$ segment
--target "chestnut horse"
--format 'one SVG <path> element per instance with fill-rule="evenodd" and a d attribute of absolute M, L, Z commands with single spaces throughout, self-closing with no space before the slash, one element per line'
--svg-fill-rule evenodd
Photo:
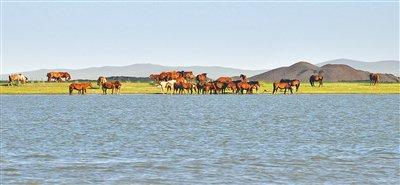
<path fill-rule="evenodd" d="M 63 79 L 67 81 L 70 80 L 71 80 L 71 75 L 67 72 L 62 72 L 55 71 L 47 73 L 47 75 L 46 75 L 48 79 L 46 80 L 49 82 L 53 80 L 57 81 L 59 82 L 63 80 Z"/>
<path fill-rule="evenodd" d="M 228 82 L 227 88 L 229 88 L 232 92 L 233 93 L 238 93 L 238 83 L 242 82 L 240 81 L 242 80 L 235 80 L 237 81 L 233 81 L 229 83 Z"/>
<path fill-rule="evenodd" d="M 300 84 L 300 80 L 294 79 L 293 80 L 287 79 L 281 79 L 280 82 L 284 82 L 289 83 L 292 85 L 290 86 L 295 86 L 296 88 L 296 93 L 298 91 Z"/>
<path fill-rule="evenodd" d="M 259 87 L 260 89 L 260 85 L 259 81 L 250 81 L 248 82 L 251 86 L 251 93 L 254 93 L 252 92 L 254 88 L 255 89 L 257 94 L 258 92 Z"/>
<path fill-rule="evenodd" d="M 103 94 L 107 94 L 107 89 L 112 89 L 112 93 L 113 95 L 115 90 L 116 92 L 119 93 L 120 93 L 120 89 L 122 85 L 119 81 L 108 81 L 110 82 L 106 82 L 102 84 L 102 86 Z"/>
<path fill-rule="evenodd" d="M 379 74 L 375 73 L 374 75 L 374 73 L 370 73 L 369 77 L 370 79 L 370 85 L 375 85 L 379 82 L 380 78 Z"/>
<path fill-rule="evenodd" d="M 92 88 L 92 86 L 90 82 L 85 82 L 81 83 L 74 83 L 70 84 L 69 89 L 69 94 L 72 95 L 73 90 L 77 90 L 78 92 L 78 94 L 80 94 L 84 95 L 86 93 L 86 89 L 88 88 Z"/>
<path fill-rule="evenodd" d="M 160 75 L 158 74 L 152 74 L 148 77 L 155 82 L 157 84 L 161 83 L 160 82 Z"/>
<path fill-rule="evenodd" d="M 207 73 L 204 73 L 200 74 L 196 76 L 196 80 L 199 82 L 197 83 L 204 82 L 207 80 Z"/>
<path fill-rule="evenodd" d="M 319 86 L 320 88 L 323 84 L 323 76 L 321 75 L 311 75 L 309 80 L 312 87 L 316 86 L 314 84 L 314 82 L 319 82 Z"/>
<path fill-rule="evenodd" d="M 284 89 L 284 94 L 286 94 L 287 89 L 289 89 L 291 93 L 292 94 L 293 94 L 292 89 L 292 85 L 290 83 L 286 82 L 274 82 L 273 85 L 273 90 L 272 94 L 273 94 L 279 90 L 277 89 Z"/>
<path fill-rule="evenodd" d="M 186 90 L 188 94 L 190 91 L 190 94 L 193 94 L 194 84 L 185 82 L 182 82 L 178 83 L 178 82 L 174 84 L 175 92 L 180 93 L 178 94 L 183 94 L 184 92 L 184 90 Z"/>
<path fill-rule="evenodd" d="M 220 77 L 215 81 L 223 83 L 228 83 L 232 82 L 232 78 L 228 77 Z"/>
<path fill-rule="evenodd" d="M 244 95 L 244 91 L 245 89 L 247 94 L 251 94 L 252 93 L 251 90 L 252 86 L 246 81 L 242 81 L 238 83 L 237 86 L 237 91 L 240 91 L 242 95 L 243 93 Z"/>
<path fill-rule="evenodd" d="M 216 94 L 220 93 L 225 94 L 226 89 L 229 83 L 225 83 L 217 81 L 214 81 L 213 83 L 214 89 L 214 93 Z"/>

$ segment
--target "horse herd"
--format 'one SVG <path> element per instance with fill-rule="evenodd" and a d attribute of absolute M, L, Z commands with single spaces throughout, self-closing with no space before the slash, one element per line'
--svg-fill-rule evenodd
<path fill-rule="evenodd" d="M 228 90 L 235 94 L 250 94 L 257 93 L 261 86 L 259 81 L 249 81 L 246 75 L 241 74 L 238 80 L 234 80 L 233 78 L 225 76 L 220 77 L 215 80 L 213 80 L 207 77 L 207 73 L 202 73 L 195 76 L 192 71 L 168 71 L 157 74 L 152 74 L 148 77 L 159 87 L 160 87 L 163 94 L 167 93 L 180 94 L 188 93 L 193 94 L 193 93 L 202 94 L 225 94 Z M 279 90 L 283 90 L 285 95 L 288 89 L 293 94 L 293 87 L 298 92 L 301 82 L 297 79 L 282 79 L 273 83 L 273 89 L 272 94 L 275 94 Z M 102 76 L 97 79 L 97 84 L 102 90 L 103 94 L 107 94 L 107 90 L 111 88 L 112 94 L 119 93 L 122 85 L 121 81 L 107 81 L 106 77 Z M 48 82 L 58 82 L 71 80 L 71 75 L 67 72 L 62 72 L 54 71 L 46 74 Z M 92 88 L 92 84 L 89 82 L 74 82 L 69 85 L 69 95 L 75 90 L 80 94 L 86 94 L 87 88 Z M 16 81 L 19 83 L 28 83 L 28 78 L 22 74 L 11 74 L 9 77 L 9 85 L 12 85 Z M 309 79 L 310 85 L 314 87 L 316 82 L 319 82 L 319 87 L 323 86 L 323 76 L 320 74 L 316 75 L 311 75 Z M 379 82 L 380 78 L 379 74 L 371 73 L 369 76 L 371 85 L 375 85 Z"/>

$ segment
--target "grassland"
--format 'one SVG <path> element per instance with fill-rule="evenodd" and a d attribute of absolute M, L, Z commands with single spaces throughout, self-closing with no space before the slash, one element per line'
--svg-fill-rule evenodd
<path fill-rule="evenodd" d="M 342 82 L 338 83 L 324 83 L 324 87 L 312 87 L 307 83 L 301 85 L 298 94 L 400 94 L 400 83 L 381 83 L 375 86 L 372 86 L 368 83 L 349 83 Z M 0 94 L 68 94 L 68 87 L 70 83 L 54 83 L 34 82 L 32 83 L 10 86 L 4 83 L 0 85 Z M 122 84 L 121 94 L 156 94 L 162 92 L 154 84 L 141 82 L 127 82 Z M 272 91 L 272 83 L 262 83 L 259 93 L 266 93 L 270 94 Z M 95 84 L 97 83 L 93 83 L 93 89 L 88 89 L 87 94 L 101 94 L 101 89 Z M 75 90 L 73 94 L 76 94 Z"/>

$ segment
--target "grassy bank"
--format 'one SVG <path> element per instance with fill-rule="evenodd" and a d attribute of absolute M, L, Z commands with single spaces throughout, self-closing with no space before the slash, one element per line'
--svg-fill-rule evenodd
<path fill-rule="evenodd" d="M 338 83 L 324 83 L 324 87 L 312 87 L 307 83 L 301 85 L 299 91 L 296 93 L 303 94 L 400 94 L 400 83 L 381 83 L 376 86 L 370 86 L 369 83 L 347 83 L 342 82 Z M 68 94 L 68 87 L 70 83 L 48 83 L 38 82 L 36 83 L 30 83 L 17 86 L 8 86 L 5 84 L 0 84 L 0 94 Z M 161 93 L 160 89 L 149 83 L 143 83 L 139 82 L 135 83 L 131 82 L 127 82 L 122 84 L 121 94 L 152 94 Z M 259 93 L 272 93 L 272 83 L 262 83 Z M 93 88 L 86 91 L 90 94 L 101 94 L 101 89 L 95 84 L 97 83 L 93 83 Z M 73 94 L 76 94 L 75 90 Z"/>

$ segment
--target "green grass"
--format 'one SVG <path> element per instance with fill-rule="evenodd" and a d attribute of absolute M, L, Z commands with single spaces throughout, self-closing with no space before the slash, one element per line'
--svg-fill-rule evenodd
<path fill-rule="evenodd" d="M 296 93 L 303 94 L 400 94 L 400 83 L 381 83 L 375 86 L 370 86 L 369 83 L 352 83 L 341 82 L 337 83 L 324 83 L 324 87 L 310 87 L 309 83 L 301 84 L 299 91 Z M 70 83 L 50 83 L 36 82 L 34 83 L 23 84 L 16 86 L 7 86 L 7 84 L 0 84 L 0 94 L 68 94 L 68 87 Z M 152 94 L 161 93 L 160 89 L 154 85 L 149 83 L 139 82 L 127 82 L 122 84 L 121 93 L 124 94 Z M 272 93 L 272 83 L 262 83 L 259 93 Z M 97 83 L 93 83 L 93 88 L 87 90 L 88 94 L 101 94 L 101 89 L 95 84 Z M 73 92 L 76 94 L 76 91 Z"/>

